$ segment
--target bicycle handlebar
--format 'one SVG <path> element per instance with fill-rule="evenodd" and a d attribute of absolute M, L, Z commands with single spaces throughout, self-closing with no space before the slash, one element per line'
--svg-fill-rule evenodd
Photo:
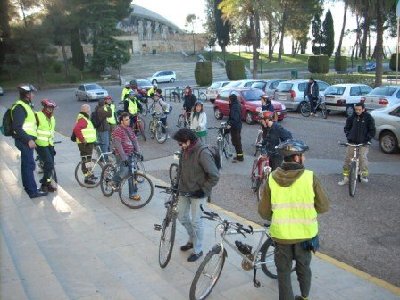
<path fill-rule="evenodd" d="M 371 145 L 371 142 L 357 144 L 346 142 L 340 142 L 339 140 L 338 144 L 342 146 L 346 146 L 359 147 L 367 145 Z"/>
<path fill-rule="evenodd" d="M 191 193 L 187 192 L 180 191 L 179 189 L 171 187 L 164 186 L 158 185 L 154 185 L 155 188 L 164 189 L 167 194 L 177 193 L 179 195 L 187 197 L 191 197 L 192 196 Z"/>

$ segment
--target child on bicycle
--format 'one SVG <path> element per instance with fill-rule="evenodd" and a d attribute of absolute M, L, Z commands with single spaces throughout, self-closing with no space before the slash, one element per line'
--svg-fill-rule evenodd
<path fill-rule="evenodd" d="M 191 114 L 190 121 L 190 129 L 191 129 L 195 131 L 198 138 L 204 143 L 206 142 L 207 130 L 207 117 L 205 112 L 204 111 L 203 104 L 201 101 L 197 101 L 195 105 L 194 109 Z"/>
<path fill-rule="evenodd" d="M 157 89 L 154 94 L 153 99 L 154 97 L 154 109 L 155 113 L 162 115 L 160 119 L 163 124 L 162 132 L 165 133 L 167 126 L 167 117 L 168 115 L 171 111 L 172 107 L 165 101 L 164 100 L 162 96 L 162 91 L 161 89 Z"/>

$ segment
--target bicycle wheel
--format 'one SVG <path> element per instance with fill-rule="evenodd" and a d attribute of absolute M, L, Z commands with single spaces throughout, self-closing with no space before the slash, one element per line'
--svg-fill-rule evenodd
<path fill-rule="evenodd" d="M 311 113 L 311 107 L 309 102 L 304 102 L 300 103 L 300 111 L 302 115 L 302 116 L 307 117 L 309 117 Z"/>
<path fill-rule="evenodd" d="M 147 99 L 145 103 L 142 103 L 142 107 L 141 114 L 144 116 L 146 116 L 148 112 L 148 106 Z"/>
<path fill-rule="evenodd" d="M 207 99 L 207 97 L 205 93 L 204 92 L 200 92 L 198 96 L 198 100 L 204 103 Z"/>
<path fill-rule="evenodd" d="M 357 181 L 357 177 L 356 162 L 354 161 L 352 161 L 350 166 L 349 181 L 349 195 L 352 197 L 354 197 L 356 189 Z"/>
<path fill-rule="evenodd" d="M 260 179 L 257 191 L 256 194 L 257 192 L 257 200 L 260 201 L 261 201 L 262 195 L 265 185 L 267 182 L 268 176 L 265 177 L 261 179 Z"/>
<path fill-rule="evenodd" d="M 138 131 L 137 134 L 138 132 L 145 142 L 146 140 L 145 130 L 146 124 L 144 118 L 140 116 L 138 116 L 137 125 L 136 123 L 137 130 L 135 131 Z"/>
<path fill-rule="evenodd" d="M 207 254 L 203 261 L 200 265 L 196 272 L 195 276 L 192 282 L 190 289 L 190 300 L 205 299 L 211 292 L 220 277 L 224 264 L 226 255 L 226 251 L 222 249 L 220 245 L 217 245 Z"/>
<path fill-rule="evenodd" d="M 119 196 L 122 203 L 132 209 L 137 209 L 142 207 L 148 204 L 152 198 L 154 193 L 154 187 L 152 182 L 146 175 L 139 173 L 135 173 L 135 174 L 125 177 L 121 183 L 119 191 Z"/>
<path fill-rule="evenodd" d="M 167 139 L 168 136 L 166 130 L 165 126 L 163 125 L 161 121 L 160 121 L 156 123 L 155 134 L 156 141 L 160 144 L 164 143 Z"/>
<path fill-rule="evenodd" d="M 228 135 L 225 135 L 224 139 L 223 137 L 223 152 L 226 159 L 229 159 L 233 157 L 234 151 L 233 146 L 230 142 L 229 140 L 229 136 Z"/>
<path fill-rule="evenodd" d="M 262 266 L 262 271 L 269 277 L 275 279 L 277 278 L 277 269 L 275 265 L 274 259 L 275 251 L 275 246 L 274 241 L 270 238 L 268 238 L 264 243 L 261 248 L 260 250 Z"/>
<path fill-rule="evenodd" d="M 328 115 L 327 108 L 326 109 L 326 104 L 324 103 L 323 102 L 320 106 L 321 112 L 321 116 L 322 114 L 323 119 L 327 119 Z"/>
<path fill-rule="evenodd" d="M 186 126 L 186 120 L 184 115 L 182 114 L 180 114 L 178 118 L 177 127 L 180 128 L 185 128 Z"/>
<path fill-rule="evenodd" d="M 168 264 L 171 258 L 172 251 L 174 243 L 176 228 L 176 214 L 172 210 L 174 209 L 170 206 L 169 206 L 165 217 L 163 221 L 162 228 L 162 233 L 159 245 L 159 263 L 161 268 L 165 268 Z"/>
<path fill-rule="evenodd" d="M 100 183 L 101 190 L 104 196 L 109 197 L 113 194 L 114 191 L 111 184 L 112 184 L 112 179 L 115 174 L 117 170 L 115 166 L 115 165 L 110 164 L 106 164 L 103 168 L 102 170 Z"/>
<path fill-rule="evenodd" d="M 179 173 L 179 165 L 176 163 L 172 163 L 170 166 L 169 170 L 169 174 L 171 185 L 172 186 L 177 186 L 178 184 L 178 180 L 179 176 L 178 171 Z"/>
<path fill-rule="evenodd" d="M 97 187 L 100 183 L 101 174 L 102 170 L 101 165 L 97 164 L 95 159 L 91 159 L 91 166 L 88 167 L 88 172 L 87 176 L 84 175 L 81 167 L 82 161 L 80 161 L 77 165 L 75 169 L 75 178 L 80 186 L 84 187 L 91 188 Z"/>

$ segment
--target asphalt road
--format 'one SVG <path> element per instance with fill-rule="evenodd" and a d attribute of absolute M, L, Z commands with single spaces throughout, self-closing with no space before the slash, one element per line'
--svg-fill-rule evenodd
<path fill-rule="evenodd" d="M 344 148 L 338 146 L 337 142 L 344 139 L 343 129 L 345 118 L 341 115 L 330 115 L 326 121 L 321 118 L 304 118 L 296 113 L 290 113 L 281 124 L 292 132 L 294 137 L 306 141 L 311 148 L 306 157 L 306 166 L 317 166 L 317 172 L 330 198 L 331 210 L 320 217 L 321 252 L 325 253 L 379 278 L 400 286 L 400 237 L 399 233 L 400 223 L 399 213 L 400 209 L 398 186 L 400 175 L 400 154 L 390 155 L 383 154 L 379 149 L 378 143 L 374 141 L 370 148 L 369 159 L 374 171 L 370 176 L 370 183 L 360 185 L 354 198 L 348 196 L 347 188 L 338 186 L 344 154 Z M 241 170 L 234 174 L 224 174 L 213 192 L 213 202 L 248 219 L 261 223 L 262 222 L 257 213 L 257 200 L 250 188 L 250 168 Z M 77 102 L 74 96 L 74 87 L 64 89 L 42 90 L 37 93 L 34 103 L 40 108 L 40 98 L 54 98 L 58 105 L 56 112 L 57 130 L 63 134 L 69 136 L 82 102 Z M 171 155 L 178 148 L 174 140 L 168 140 L 165 144 L 159 145 L 153 141 L 141 142 L 146 161 Z M 246 158 L 246 167 L 252 161 L 253 145 L 259 126 L 243 124 L 242 141 Z M 170 134 L 176 129 L 176 121 L 183 103 L 173 103 L 173 111 L 168 118 Z M 8 108 L 16 98 L 16 93 L 11 92 L 0 98 L 0 104 Z M 218 125 L 220 121 L 214 120 L 211 104 L 205 104 L 208 117 L 208 126 Z M 119 99 L 121 86 L 106 87 L 115 99 Z M 157 171 L 152 174 L 167 179 L 167 171 Z M 215 132 L 209 132 L 209 142 L 215 142 Z M 172 86 L 184 86 L 192 82 L 175 82 Z M 94 108 L 96 101 L 89 104 Z M 161 85 L 162 89 L 168 85 Z"/>

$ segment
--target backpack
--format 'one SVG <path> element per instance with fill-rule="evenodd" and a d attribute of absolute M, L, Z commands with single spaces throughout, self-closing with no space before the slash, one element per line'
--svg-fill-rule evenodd
<path fill-rule="evenodd" d="M 208 150 L 211 154 L 214 160 L 215 166 L 216 166 L 218 170 L 220 170 L 222 166 L 221 162 L 221 158 L 220 153 L 217 147 L 215 146 L 210 145 L 206 145 L 202 147 L 199 152 L 199 156 L 204 149 L 208 149 Z"/>
<path fill-rule="evenodd" d="M 99 128 L 101 126 L 101 122 L 98 117 L 97 111 L 93 111 L 90 116 L 90 119 L 95 129 Z"/>
<path fill-rule="evenodd" d="M 12 123 L 12 112 L 10 107 L 5 113 L 3 117 L 3 120 L 1 128 L 0 128 L 3 135 L 6 136 L 13 136 Z"/>

